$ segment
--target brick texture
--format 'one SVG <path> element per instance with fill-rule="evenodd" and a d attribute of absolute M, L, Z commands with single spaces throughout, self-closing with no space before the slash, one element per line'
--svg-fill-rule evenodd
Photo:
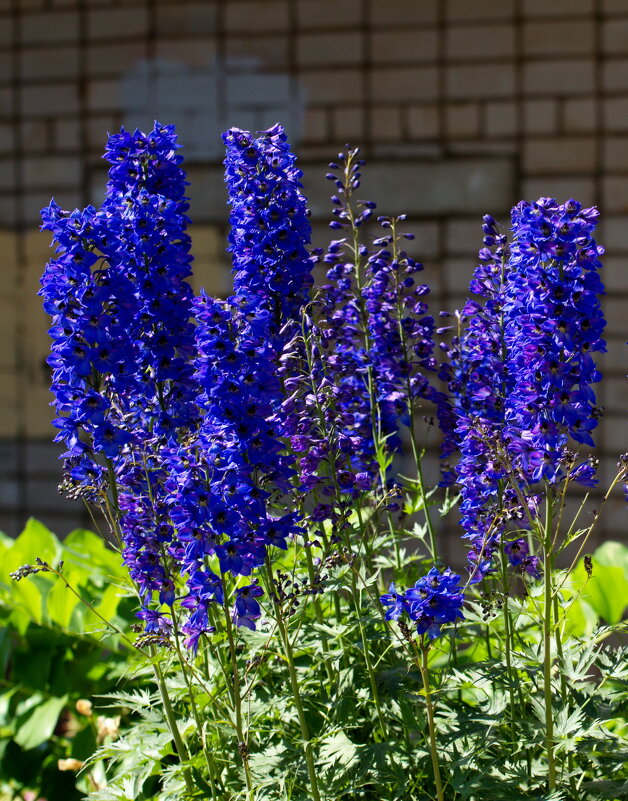
<path fill-rule="evenodd" d="M 448 29 L 446 40 L 446 55 L 449 60 L 456 61 L 464 61 L 471 60 L 486 61 L 491 59 L 512 57 L 515 50 L 515 28 L 513 24 L 494 24 L 490 25 L 475 25 L 453 26 Z"/>
<path fill-rule="evenodd" d="M 594 61 L 585 59 L 571 60 L 550 60 L 529 62 L 524 67 L 524 86 L 527 93 L 531 95 L 546 95 L 564 96 L 589 94 L 593 92 L 594 84 Z"/>
<path fill-rule="evenodd" d="M 524 168 L 528 174 L 577 174 L 583 172 L 592 172 L 596 162 L 596 155 L 595 140 L 591 138 L 573 138 L 531 139 L 526 142 L 524 153 Z"/>
<path fill-rule="evenodd" d="M 594 49 L 595 35 L 595 28 L 592 20 L 578 20 L 551 22 L 545 21 L 531 21 L 524 25 L 523 45 L 526 54 L 532 56 L 577 55 L 592 54 Z"/>

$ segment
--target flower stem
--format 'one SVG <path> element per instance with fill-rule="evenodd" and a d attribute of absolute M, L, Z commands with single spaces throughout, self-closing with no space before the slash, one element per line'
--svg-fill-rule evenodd
<path fill-rule="evenodd" d="M 548 765 L 548 788 L 551 793 L 556 788 L 556 766 L 555 762 L 551 679 L 552 661 L 552 613 L 553 609 L 552 596 L 553 559 L 551 547 L 552 541 L 553 515 L 552 501 L 549 495 L 549 489 L 546 485 L 546 509 L 544 533 L 544 604 L 543 627 L 543 642 L 544 658 L 543 665 L 544 687 L 545 721 L 545 742 Z"/>
<path fill-rule="evenodd" d="M 181 736 L 168 693 L 164 677 L 158 661 L 154 660 L 153 667 L 169 728 L 176 746 L 177 752 L 181 761 L 188 761 L 190 756 L 186 746 Z M 187 791 L 191 795 L 194 793 L 195 789 L 191 774 L 188 767 L 183 767 L 183 774 Z"/>
<path fill-rule="evenodd" d="M 555 640 L 560 669 L 561 696 L 564 703 L 569 699 L 567 686 L 564 673 L 564 657 L 561 634 L 561 629 L 558 624 L 559 620 L 559 606 L 558 597 L 555 593 L 553 600 L 553 609 L 555 624 Z M 577 792 L 577 787 L 574 774 L 575 763 L 574 762 L 574 756 L 572 752 L 568 752 L 567 757 L 567 762 L 569 773 L 569 782 L 571 790 L 575 799 Z"/>
<path fill-rule="evenodd" d="M 293 698 L 298 715 L 302 738 L 305 742 L 304 748 L 311 791 L 313 801 L 320 801 L 320 797 L 313 755 L 311 738 L 304 711 L 294 661 L 294 656 L 291 644 L 281 610 L 277 603 L 277 622 L 283 643 L 288 667 Z"/>
<path fill-rule="evenodd" d="M 370 657 L 369 649 L 366 634 L 362 620 L 360 605 L 358 601 L 358 596 L 356 576 L 352 570 L 352 597 L 361 638 L 363 654 L 371 687 L 371 690 L 376 708 L 380 730 L 384 741 L 387 739 L 387 730 L 381 708 L 376 676 Z"/>
<path fill-rule="evenodd" d="M 164 676 L 159 663 L 155 658 L 155 649 L 151 646 L 150 651 L 153 670 L 158 687 L 169 729 L 173 738 L 180 761 L 188 761 L 190 757 L 189 752 L 181 736 L 169 696 Z M 106 500 L 113 532 L 117 535 L 119 546 L 122 551 L 123 539 L 119 521 L 120 515 L 119 498 L 115 470 L 112 461 L 107 457 L 105 458 L 108 474 L 113 506 Z M 124 637 L 126 641 L 146 655 L 144 651 L 137 646 L 116 626 L 108 621 L 89 604 L 88 605 L 96 615 Z M 188 794 L 192 795 L 195 791 L 194 785 L 189 767 L 183 767 L 183 775 Z M 65 581 L 67 587 L 82 601 L 81 595 L 73 589 L 60 573 L 56 573 Z M 136 590 L 139 599 L 139 592 L 136 586 Z"/>
<path fill-rule="evenodd" d="M 422 641 L 420 644 L 421 658 L 417 660 L 417 664 L 421 673 L 425 694 L 428 723 L 430 750 L 434 779 L 438 801 L 444 801 L 443 789 L 442 785 L 438 755 L 434 715 L 434 709 L 431 696 L 428 665 L 427 658 L 429 649 Z"/>
<path fill-rule="evenodd" d="M 247 794 L 249 801 L 255 801 L 255 795 L 248 757 L 248 745 L 245 739 L 242 718 L 240 680 L 237 663 L 237 656 L 232 622 L 227 598 L 226 583 L 222 576 L 224 599 L 223 608 L 232 666 L 232 685 L 234 706 L 236 721 L 236 729 L 238 740 L 238 748 L 243 764 L 247 788 Z"/>
<path fill-rule="evenodd" d="M 329 682 L 329 693 L 335 683 L 334 677 L 329 655 L 329 640 L 326 633 L 321 632 L 321 644 L 325 669 Z M 306 547 L 305 550 L 307 567 L 310 584 L 314 587 L 315 579 L 315 571 L 310 547 Z M 321 626 L 325 625 L 319 597 L 315 595 L 313 599 L 313 606 L 317 623 Z"/>
<path fill-rule="evenodd" d="M 180 642 L 180 635 L 177 620 L 173 610 L 173 625 L 175 645 L 181 668 L 188 691 L 192 714 L 196 724 L 199 737 L 203 731 L 203 726 L 195 699 L 193 690 Z M 212 796 L 212 801 L 217 801 L 214 773 L 214 766 L 209 752 L 206 746 L 206 739 L 202 736 L 203 751 L 208 771 L 208 775 Z"/>
<path fill-rule="evenodd" d="M 512 623 L 509 605 L 509 592 L 508 579 L 504 562 L 504 557 L 502 553 L 503 596 L 503 603 L 505 634 L 505 652 L 506 666 L 508 678 L 508 687 L 510 707 L 510 723 L 511 737 L 513 746 L 517 746 L 517 738 L 515 725 L 516 709 L 514 690 L 515 683 L 515 679 L 512 666 L 511 651 L 513 643 Z"/>

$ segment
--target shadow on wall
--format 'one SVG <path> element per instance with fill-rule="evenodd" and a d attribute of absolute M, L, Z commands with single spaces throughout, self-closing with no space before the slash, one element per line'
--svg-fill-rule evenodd
<path fill-rule="evenodd" d="M 224 148 L 220 136 L 223 131 L 233 125 L 248 130 L 262 130 L 279 121 L 284 125 L 293 144 L 300 140 L 305 102 L 303 88 L 286 73 L 264 74 L 262 62 L 255 58 L 228 59 L 225 67 L 215 60 L 206 67 L 196 68 L 181 63 L 159 59 L 141 61 L 134 65 L 120 81 L 120 100 L 125 126 L 145 130 L 156 119 L 164 123 L 175 122 L 181 142 L 185 145 L 186 161 L 222 161 Z"/>

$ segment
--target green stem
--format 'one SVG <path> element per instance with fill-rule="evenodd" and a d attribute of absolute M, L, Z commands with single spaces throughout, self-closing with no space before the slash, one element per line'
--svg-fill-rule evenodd
<path fill-rule="evenodd" d="M 202 742 L 204 755 L 208 771 L 208 775 L 212 796 L 212 801 L 217 801 L 214 772 L 214 767 L 206 746 L 206 739 L 203 735 L 203 725 L 201 721 L 189 676 L 185 660 L 181 648 L 179 632 L 177 620 L 173 609 L 173 630 L 176 649 L 181 667 L 188 690 L 188 694 L 193 717 L 197 726 L 197 730 Z"/>
<path fill-rule="evenodd" d="M 409 415 L 409 428 L 411 447 L 416 468 L 419 485 L 419 491 L 421 499 L 430 541 L 430 549 L 433 562 L 437 563 L 437 556 L 435 530 L 429 509 L 428 502 L 425 492 L 425 484 L 422 469 L 422 454 L 417 445 L 415 425 L 415 415 L 409 374 L 406 379 L 406 391 Z M 403 351 L 411 362 L 411 351 L 403 324 L 405 312 L 398 292 L 397 297 L 397 313 L 398 329 Z M 394 261 L 398 260 L 398 238 L 395 218 L 391 222 L 393 254 Z"/>
<path fill-rule="evenodd" d="M 421 463 L 421 459 L 416 457 L 417 474 L 421 499 L 423 504 L 423 510 L 429 535 L 431 553 L 433 562 L 437 564 L 438 558 L 437 553 L 435 531 L 428 504 L 428 499 L 425 493 L 425 486 Z M 414 431 L 411 438 L 414 442 Z"/>
<path fill-rule="evenodd" d="M 554 735 L 551 680 L 552 662 L 551 645 L 552 623 L 552 592 L 553 558 L 551 549 L 553 521 L 553 510 L 548 488 L 546 485 L 546 509 L 544 539 L 544 600 L 543 633 L 544 658 L 543 665 L 544 687 L 545 721 L 545 742 L 548 765 L 548 788 L 551 793 L 556 788 L 556 769 L 554 749 Z"/>
<path fill-rule="evenodd" d="M 52 573 L 61 579 L 67 589 L 88 609 L 103 623 L 113 632 L 119 636 L 129 645 L 131 649 L 135 650 L 147 657 L 150 656 L 146 652 L 129 638 L 122 629 L 107 619 L 93 606 L 93 602 L 86 601 L 81 595 L 67 580 L 63 574 L 62 571 L 49 566 L 46 571 Z"/>
<path fill-rule="evenodd" d="M 289 673 L 293 698 L 297 711 L 302 737 L 305 743 L 304 750 L 313 801 L 320 801 L 320 796 L 315 767 L 310 733 L 304 711 L 294 661 L 294 655 L 281 610 L 278 603 L 276 606 L 278 626 L 284 646 Z"/>
<path fill-rule="evenodd" d="M 234 708 L 236 720 L 236 729 L 238 740 L 238 750 L 242 760 L 245 776 L 249 801 L 254 801 L 255 795 L 248 757 L 248 745 L 245 739 L 242 718 L 240 683 L 232 621 L 228 604 L 226 583 L 223 575 L 222 580 L 223 584 L 224 602 L 223 606 L 232 667 Z"/>
<path fill-rule="evenodd" d="M 505 652 L 506 666 L 508 678 L 508 687 L 511 716 L 510 725 L 512 745 L 516 748 L 517 742 L 517 735 L 515 725 L 516 708 L 514 691 L 515 679 L 512 666 L 511 651 L 513 643 L 512 638 L 512 624 L 508 602 L 508 579 L 504 563 L 504 558 L 502 553 L 502 575 L 503 581 L 502 585 L 503 593 L 504 614 L 505 636 Z"/>
<path fill-rule="evenodd" d="M 417 664 L 421 673 L 425 694 L 428 723 L 430 750 L 433 772 L 437 796 L 438 801 L 444 801 L 443 789 L 441 778 L 437 747 L 435 723 L 434 716 L 434 709 L 431 697 L 428 664 L 427 659 L 429 648 L 422 641 L 420 644 L 421 658 L 417 660 Z"/>
<path fill-rule="evenodd" d="M 380 730 L 383 740 L 386 741 L 387 737 L 387 729 L 382 712 L 375 672 L 371 661 L 369 648 L 358 599 L 356 576 L 352 570 L 352 597 L 361 638 L 363 654 L 373 697 L 376 708 Z"/>
<path fill-rule="evenodd" d="M 558 624 L 559 618 L 559 612 L 558 597 L 555 593 L 553 600 L 553 605 L 554 619 L 556 623 L 555 630 L 555 638 L 557 653 L 561 669 L 559 674 L 561 687 L 561 699 L 568 704 L 569 695 L 564 674 L 564 656 L 560 628 Z M 575 799 L 578 791 L 575 779 L 574 772 L 575 767 L 573 753 L 568 751 L 567 757 L 567 761 L 569 773 L 569 783 Z"/>
<path fill-rule="evenodd" d="M 329 652 L 329 643 L 327 634 L 321 631 L 321 643 L 323 654 L 323 659 L 326 673 L 329 681 L 330 694 L 331 696 L 331 689 L 335 683 L 334 674 L 330 663 Z M 305 548 L 307 568 L 310 584 L 314 586 L 315 573 L 311 549 L 308 547 Z M 313 600 L 313 604 L 316 620 L 320 626 L 324 626 L 324 621 L 319 596 L 314 596 Z"/>
<path fill-rule="evenodd" d="M 188 761 L 190 757 L 186 746 L 181 736 L 168 693 L 164 677 L 159 664 L 157 661 L 153 661 L 153 668 L 161 697 L 169 728 L 176 746 L 177 752 L 181 761 Z M 183 774 L 187 790 L 190 795 L 194 794 L 195 789 L 191 774 L 188 767 L 183 767 Z"/>
<path fill-rule="evenodd" d="M 168 693 L 164 676 L 158 661 L 154 659 L 156 654 L 152 646 L 149 653 L 152 658 L 152 665 L 161 698 L 169 729 L 173 738 L 180 761 L 188 761 L 190 757 L 188 750 L 181 736 Z M 120 548 L 122 548 L 122 535 L 119 523 L 119 498 L 115 473 L 112 461 L 106 456 L 105 460 L 108 473 L 113 505 L 112 509 L 106 496 L 105 500 L 109 513 L 113 531 L 117 535 Z M 189 767 L 183 767 L 183 775 L 187 791 L 191 796 L 195 790 Z M 88 605 L 96 615 L 124 637 L 126 641 L 137 648 L 121 630 L 108 621 L 89 604 Z M 66 584 L 79 599 L 83 600 L 79 594 L 70 586 L 63 576 L 61 576 Z M 142 649 L 138 649 L 143 653 L 148 656 Z"/>
<path fill-rule="evenodd" d="M 119 498 L 117 483 L 113 462 L 107 456 L 105 458 L 113 507 L 106 492 L 104 494 L 104 501 L 111 525 L 113 535 L 116 537 L 119 550 L 122 552 L 124 545 L 119 519 L 120 519 Z"/>

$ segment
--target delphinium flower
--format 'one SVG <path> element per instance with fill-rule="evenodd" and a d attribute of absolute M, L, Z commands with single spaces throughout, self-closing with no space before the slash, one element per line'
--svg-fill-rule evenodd
<path fill-rule="evenodd" d="M 52 231 L 56 255 L 46 266 L 40 292 L 44 299 L 44 309 L 53 317 L 50 331 L 52 346 L 48 362 L 52 369 L 52 388 L 57 415 L 53 425 L 60 429 L 54 441 L 64 442 L 68 449 L 64 456 L 72 461 L 67 464 L 71 475 L 87 486 L 100 484 L 102 477 L 102 465 L 96 464 L 92 455 L 101 452 L 108 458 L 113 458 L 130 436 L 119 427 L 119 415 L 111 403 L 108 391 L 101 389 L 101 374 L 114 375 L 131 373 L 131 362 L 127 348 L 111 345 L 118 334 L 124 346 L 126 339 L 125 331 L 127 298 L 131 293 L 127 283 L 115 287 L 104 271 L 95 269 L 99 256 L 97 248 L 102 221 L 93 207 L 71 213 L 63 212 L 53 200 L 42 212 L 43 228 Z"/>
<path fill-rule="evenodd" d="M 415 625 L 418 634 L 426 634 L 432 640 L 440 636 L 442 626 L 463 618 L 462 607 L 464 600 L 464 593 L 460 581 L 460 576 L 455 574 L 448 568 L 442 572 L 433 567 L 426 576 L 420 578 L 414 586 L 401 593 L 397 591 L 394 584 L 390 585 L 389 592 L 381 596 L 380 601 L 386 609 L 386 620 L 399 620 L 402 615 L 407 615 Z"/>
<path fill-rule="evenodd" d="M 264 563 L 269 546 L 287 548 L 287 539 L 301 532 L 298 515 L 275 502 L 292 491 L 293 465 L 282 441 L 281 386 L 278 376 L 278 361 L 288 329 L 298 324 L 312 283 L 312 261 L 306 249 L 310 234 L 306 202 L 301 192 L 300 173 L 280 125 L 254 135 L 236 128 L 223 135 L 226 146 L 225 172 L 231 210 L 230 251 L 232 255 L 235 295 L 223 302 L 202 294 L 195 302 L 197 356 L 195 362 L 202 424 L 184 448 L 172 449 L 170 477 L 168 481 L 170 513 L 176 528 L 181 572 L 188 577 L 187 607 L 195 611 L 183 627 L 192 648 L 209 625 L 208 604 L 218 600 L 214 576 L 207 559 L 216 557 L 221 575 L 249 576 Z M 262 589 L 254 585 L 247 596 L 241 588 L 237 589 L 234 623 L 254 628 Z M 209 576 L 210 591 L 203 585 L 202 576 Z M 196 588 L 203 586 L 202 598 Z"/>
<path fill-rule="evenodd" d="M 541 508 L 536 482 L 578 481 L 588 486 L 595 485 L 594 464 L 588 456 L 578 457 L 568 449 L 570 439 L 579 444 L 593 445 L 591 433 L 600 414 L 590 385 L 601 378 L 590 353 L 606 350 L 601 335 L 604 324 L 598 297 L 604 291 L 598 273 L 602 251 L 591 237 L 597 218 L 596 209 L 582 209 L 574 199 L 560 206 L 555 200 L 543 198 L 536 203 L 522 203 L 513 209 L 513 242 L 509 249 L 491 217 L 485 217 L 485 246 L 470 290 L 485 300 L 468 302 L 464 312 L 464 327 L 450 369 L 450 386 L 456 398 L 457 426 L 461 458 L 456 469 L 462 497 L 462 524 L 471 543 L 472 581 L 479 580 L 491 570 L 493 553 L 503 538 L 505 553 L 511 564 L 537 576 L 539 563 L 520 536 L 505 535 L 508 530 L 528 529 Z"/>
<path fill-rule="evenodd" d="M 328 178 L 335 183 L 336 194 L 332 197 L 335 229 L 346 232 L 346 238 L 333 242 L 325 257 L 329 282 L 321 297 L 323 305 L 322 314 L 330 323 L 325 342 L 333 364 L 339 373 L 346 370 L 347 363 L 355 365 L 343 380 L 354 384 L 354 413 L 363 430 L 364 458 L 373 453 L 374 437 L 387 440 L 392 451 L 400 445 L 398 434 L 400 424 L 409 425 L 412 401 L 426 395 L 429 385 L 426 375 L 436 367 L 433 351 L 434 320 L 428 313 L 425 300 L 430 288 L 416 282 L 416 276 L 423 268 L 400 248 L 400 240 L 413 235 L 400 233 L 397 227 L 406 217 L 378 218 L 383 230 L 368 246 L 359 233 L 373 215 L 375 204 L 369 201 L 354 201 L 360 185 L 362 161 L 357 149 L 341 154 L 340 165 L 332 164 Z"/>
<path fill-rule="evenodd" d="M 154 130 L 147 134 L 124 131 L 110 137 L 105 156 L 111 163 L 106 199 L 101 211 L 111 222 L 117 244 L 115 258 L 107 256 L 117 282 L 122 276 L 132 282 L 135 304 L 129 336 L 134 345 L 133 359 L 135 375 L 140 387 L 131 396 L 136 405 L 133 413 L 149 423 L 152 432 L 168 437 L 175 429 L 187 425 L 194 416 L 191 356 L 194 352 L 193 326 L 190 321 L 193 292 L 187 279 L 191 274 L 191 240 L 186 232 L 188 203 L 185 193 L 186 183 L 174 127 L 156 124 Z"/>
<path fill-rule="evenodd" d="M 535 578 L 540 578 L 539 560 L 538 556 L 531 554 L 529 545 L 526 539 L 520 538 L 508 541 L 504 545 L 504 551 L 511 565 L 519 569 L 522 573 L 526 573 Z"/>
<path fill-rule="evenodd" d="M 405 220 L 405 214 L 395 218 L 380 217 L 379 221 L 385 233 L 373 242 L 377 249 L 367 258 L 366 269 L 367 281 L 362 291 L 367 319 L 370 362 L 372 366 L 381 428 L 384 435 L 397 440 L 392 446 L 401 444 L 397 438 L 400 424 L 412 427 L 414 407 L 418 399 L 432 398 L 433 390 L 427 378 L 436 371 L 436 360 L 434 356 L 434 319 L 429 313 L 425 300 L 430 288 L 424 284 L 417 284 L 416 277 L 424 268 L 404 252 L 399 246 L 401 238 L 411 239 L 414 235 L 398 233 L 398 225 Z"/>
<path fill-rule="evenodd" d="M 415 280 L 423 267 L 407 255 L 400 246 L 401 239 L 413 237 L 399 232 L 399 225 L 406 217 L 380 218 L 383 234 L 367 245 L 360 231 L 373 215 L 375 203 L 353 199 L 360 185 L 360 169 L 363 163 L 356 149 L 339 154 L 339 163 L 331 163 L 328 177 L 335 185 L 332 229 L 345 232 L 346 237 L 332 241 L 325 254 L 318 254 L 328 266 L 328 284 L 324 286 L 308 309 L 307 325 L 286 353 L 282 368 L 288 396 L 283 408 L 291 424 L 292 447 L 300 454 L 301 478 L 305 486 L 327 495 L 334 493 L 351 498 L 379 483 L 387 484 L 376 455 L 382 444 L 392 454 L 401 448 L 400 427 L 412 427 L 415 408 L 422 398 L 443 404 L 446 396 L 432 388 L 426 376 L 435 372 L 434 343 L 434 323 L 424 300 L 430 289 Z M 330 512 L 331 504 L 320 506 Z"/>
<path fill-rule="evenodd" d="M 506 364 L 507 358 L 503 337 L 503 309 L 506 278 L 507 240 L 498 230 L 494 219 L 488 215 L 484 219 L 484 246 L 479 255 L 479 263 L 469 289 L 482 301 L 469 300 L 458 319 L 462 330 L 451 351 L 451 360 L 448 367 L 449 386 L 455 400 L 456 428 L 460 458 L 455 470 L 461 494 L 461 523 L 470 545 L 469 556 L 472 583 L 480 581 L 491 569 L 494 555 L 507 520 L 500 513 L 504 500 L 504 486 L 507 473 L 506 466 L 496 453 L 493 446 L 503 430 L 506 398 L 511 390 L 511 379 Z"/>
<path fill-rule="evenodd" d="M 234 621 L 237 626 L 245 626 L 253 631 L 255 628 L 255 622 L 261 615 L 261 609 L 259 604 L 255 599 L 263 594 L 263 590 L 257 583 L 237 588 L 236 593 L 237 594 L 234 612 Z"/>
<path fill-rule="evenodd" d="M 507 398 L 505 435 L 527 480 L 532 483 L 542 480 L 555 484 L 567 477 L 590 485 L 593 478 L 590 461 L 575 460 L 567 449 L 570 439 L 579 445 L 594 446 L 591 432 L 597 425 L 600 414 L 591 385 L 602 378 L 592 354 L 607 350 L 602 335 L 605 323 L 599 299 L 604 290 L 599 274 L 601 249 L 592 236 L 599 214 L 596 208 L 584 208 L 573 199 L 561 204 L 551 198 L 542 198 L 535 203 L 522 202 L 512 210 L 513 240 L 509 265 L 509 287 L 505 307 L 505 339 L 512 378 L 512 391 Z"/>
<path fill-rule="evenodd" d="M 102 501 L 108 484 L 110 513 L 118 517 L 123 555 L 144 606 L 140 614 L 151 626 L 156 625 L 149 605 L 155 592 L 160 603 L 174 604 L 174 574 L 166 553 L 174 535 L 161 489 L 166 473 L 161 451 L 187 427 L 196 425 L 191 362 L 194 344 L 190 315 L 193 292 L 187 281 L 191 260 L 186 211 L 185 182 L 174 127 L 157 124 L 150 133 L 124 131 L 109 137 L 105 157 L 112 163 L 103 206 L 65 214 L 53 201 L 43 212 L 43 227 L 52 230 L 59 255 L 47 265 L 41 284 L 45 310 L 53 315 L 51 365 L 53 369 L 52 386 L 59 415 L 55 423 L 61 430 L 57 438 L 68 445 L 66 468 L 72 481 L 86 499 Z"/>
<path fill-rule="evenodd" d="M 58 255 L 48 264 L 41 283 L 45 310 L 53 315 L 51 364 L 53 369 L 52 388 L 60 417 L 54 422 L 61 430 L 57 439 L 67 442 L 70 457 L 100 454 L 112 461 L 133 438 L 132 432 L 139 419 L 149 414 L 158 430 L 170 427 L 179 413 L 192 370 L 186 363 L 191 351 L 192 329 L 189 323 L 191 290 L 185 279 L 190 273 L 189 239 L 185 233 L 187 203 L 183 197 L 184 182 L 173 127 L 156 125 L 150 134 L 122 132 L 110 137 L 106 156 L 113 162 L 104 203 L 99 211 L 89 205 L 84 211 L 64 212 L 53 202 L 42 212 L 43 228 L 51 230 Z M 75 460 L 71 470 L 78 475 L 86 470 L 85 459 Z M 155 194 L 158 188 L 169 194 Z"/>
<path fill-rule="evenodd" d="M 309 291 L 313 283 L 311 258 L 306 248 L 311 231 L 306 200 L 301 191 L 302 172 L 295 166 L 296 158 L 289 145 L 284 129 L 278 124 L 266 131 L 258 132 L 257 136 L 234 127 L 222 135 L 226 146 L 225 174 L 231 211 L 229 241 L 233 264 L 235 302 L 240 303 L 247 321 L 257 317 L 252 336 L 259 341 L 277 336 L 286 322 L 300 320 L 300 309 L 309 300 Z M 275 344 L 281 349 L 281 338 Z"/>

